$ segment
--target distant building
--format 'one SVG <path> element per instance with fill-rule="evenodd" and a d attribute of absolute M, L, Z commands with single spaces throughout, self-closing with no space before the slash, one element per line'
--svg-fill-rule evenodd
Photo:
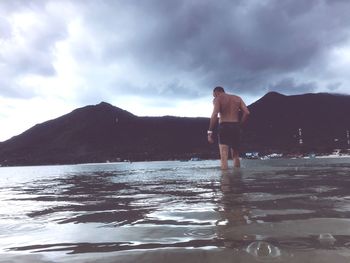
<path fill-rule="evenodd" d="M 302 145 L 303 143 L 302 133 L 302 129 L 300 127 L 298 130 L 298 139 L 299 145 Z"/>

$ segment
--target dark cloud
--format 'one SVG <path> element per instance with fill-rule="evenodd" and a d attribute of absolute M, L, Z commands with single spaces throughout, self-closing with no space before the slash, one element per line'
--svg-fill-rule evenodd
<path fill-rule="evenodd" d="M 169 74 L 169 81 L 167 91 L 154 87 L 153 91 L 166 96 L 181 87 L 174 88 L 173 83 L 186 72 L 189 78 L 193 78 L 198 86 L 208 89 L 219 83 L 239 92 L 250 94 L 267 89 L 279 81 L 283 82 L 289 75 L 294 74 L 295 82 L 299 84 L 298 77 L 311 79 L 306 83 L 314 83 L 313 76 L 305 76 L 305 71 L 321 63 L 326 63 L 325 56 L 330 49 L 349 39 L 350 16 L 346 12 L 350 7 L 350 2 L 342 1 L 337 2 L 320 0 L 300 1 L 291 0 L 281 1 L 276 0 L 264 1 L 188 1 L 184 0 L 174 1 L 151 0 L 139 2 L 132 1 L 124 2 L 115 2 L 105 1 L 103 6 L 90 1 L 84 23 L 89 27 L 99 31 L 98 35 L 106 37 L 102 54 L 103 60 L 109 63 L 116 63 L 125 56 L 131 58 L 140 66 L 161 74 Z M 290 85 L 291 91 L 287 87 L 283 89 L 287 92 L 307 92 L 316 88 L 312 85 Z M 197 96 L 199 92 L 189 92 L 189 95 Z"/>
<path fill-rule="evenodd" d="M 280 80 L 280 81 L 269 86 L 269 91 L 276 91 L 287 95 L 291 94 L 310 93 L 315 91 L 317 87 L 317 83 L 313 82 L 299 83 L 297 83 L 295 79 L 291 78 L 287 78 Z"/>
<path fill-rule="evenodd" d="M 168 104 L 177 100 L 187 99 L 193 97 L 200 97 L 209 94 L 203 94 L 203 89 L 202 89 L 187 85 L 186 83 L 182 82 L 182 79 L 168 77 L 171 80 L 163 81 L 158 81 L 156 80 L 148 82 L 143 85 L 137 85 L 131 84 L 127 81 L 123 82 L 119 82 L 115 83 L 115 90 L 119 90 L 123 91 L 117 95 L 132 95 L 142 97 L 150 97 L 156 100 L 159 100 L 163 98 L 167 98 Z M 95 97 L 99 96 L 100 92 L 99 90 L 96 90 Z M 112 92 L 110 91 L 109 96 L 113 96 L 113 89 Z"/>
<path fill-rule="evenodd" d="M 215 85 L 221 85 L 230 91 L 243 94 L 259 96 L 268 90 L 273 89 L 287 93 L 299 93 L 315 91 L 326 80 L 312 74 L 326 68 L 331 50 L 345 44 L 349 39 L 350 17 L 348 13 L 350 2 L 343 0 L 260 0 L 223 0 L 219 1 L 205 0 L 190 1 L 186 0 L 169 1 L 159 0 L 131 1 L 106 1 L 80 0 L 70 2 L 84 33 L 80 41 L 72 43 L 71 50 L 75 59 L 83 65 L 91 64 L 102 69 L 107 69 L 116 65 L 124 70 L 115 74 L 102 89 L 123 93 L 177 98 L 206 96 Z M 50 15 L 47 6 L 58 1 L 7 1 L 0 4 L 12 12 L 25 8 L 39 12 L 46 23 L 38 27 L 36 36 L 28 36 L 28 48 L 17 52 L 18 56 L 9 57 L 6 62 L 20 72 L 31 72 L 44 75 L 54 74 L 52 49 L 57 41 L 66 37 L 67 25 L 64 17 Z M 344 86 L 343 80 L 332 80 L 339 88 Z M 84 77 L 90 79 L 95 86 L 97 80 L 87 73 Z M 0 31 L 8 35 L 6 26 L 0 26 Z M 328 82 L 322 86 L 330 87 Z M 97 92 L 93 86 L 93 94 Z"/>

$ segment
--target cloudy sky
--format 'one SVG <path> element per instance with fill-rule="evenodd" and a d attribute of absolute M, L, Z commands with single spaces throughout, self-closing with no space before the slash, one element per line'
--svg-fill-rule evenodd
<path fill-rule="evenodd" d="M 105 101 L 140 116 L 174 115 L 179 116 L 209 116 L 212 109 L 211 90 L 218 85 L 223 86 L 227 92 L 239 94 L 249 105 L 269 91 L 276 91 L 286 94 L 297 94 L 313 92 L 326 92 L 350 94 L 350 0 L 187 0 L 0 0 L 0 142 L 24 131 L 36 124 L 65 114 L 76 108 Z"/>

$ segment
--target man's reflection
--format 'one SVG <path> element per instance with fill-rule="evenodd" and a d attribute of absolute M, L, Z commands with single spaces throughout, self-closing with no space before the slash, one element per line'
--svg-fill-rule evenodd
<path fill-rule="evenodd" d="M 222 171 L 221 178 L 221 186 L 222 196 L 221 201 L 219 204 L 219 212 L 222 218 L 217 222 L 218 236 L 224 240 L 226 246 L 230 246 L 230 243 L 237 241 L 243 240 L 247 238 L 237 227 L 249 224 L 250 210 L 243 196 L 244 192 L 243 171 L 239 168 L 232 170 Z"/>

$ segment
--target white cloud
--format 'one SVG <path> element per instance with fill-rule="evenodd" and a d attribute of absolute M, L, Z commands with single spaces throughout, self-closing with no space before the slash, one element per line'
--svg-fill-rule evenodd
<path fill-rule="evenodd" d="M 335 91 L 341 92 L 350 93 L 350 79 L 348 74 L 350 66 L 350 40 L 346 45 L 334 48 L 330 53 L 328 66 L 326 69 L 327 76 L 330 82 L 334 83 L 339 83 Z"/>
<path fill-rule="evenodd" d="M 1 122 L 0 141 L 2 141 L 10 138 L 21 133 L 36 124 L 44 122 L 51 119 L 56 118 L 73 110 L 76 105 L 73 105 L 66 101 L 57 99 L 32 98 L 27 100 L 9 99 L 0 98 L 1 110 L 0 118 Z"/>

